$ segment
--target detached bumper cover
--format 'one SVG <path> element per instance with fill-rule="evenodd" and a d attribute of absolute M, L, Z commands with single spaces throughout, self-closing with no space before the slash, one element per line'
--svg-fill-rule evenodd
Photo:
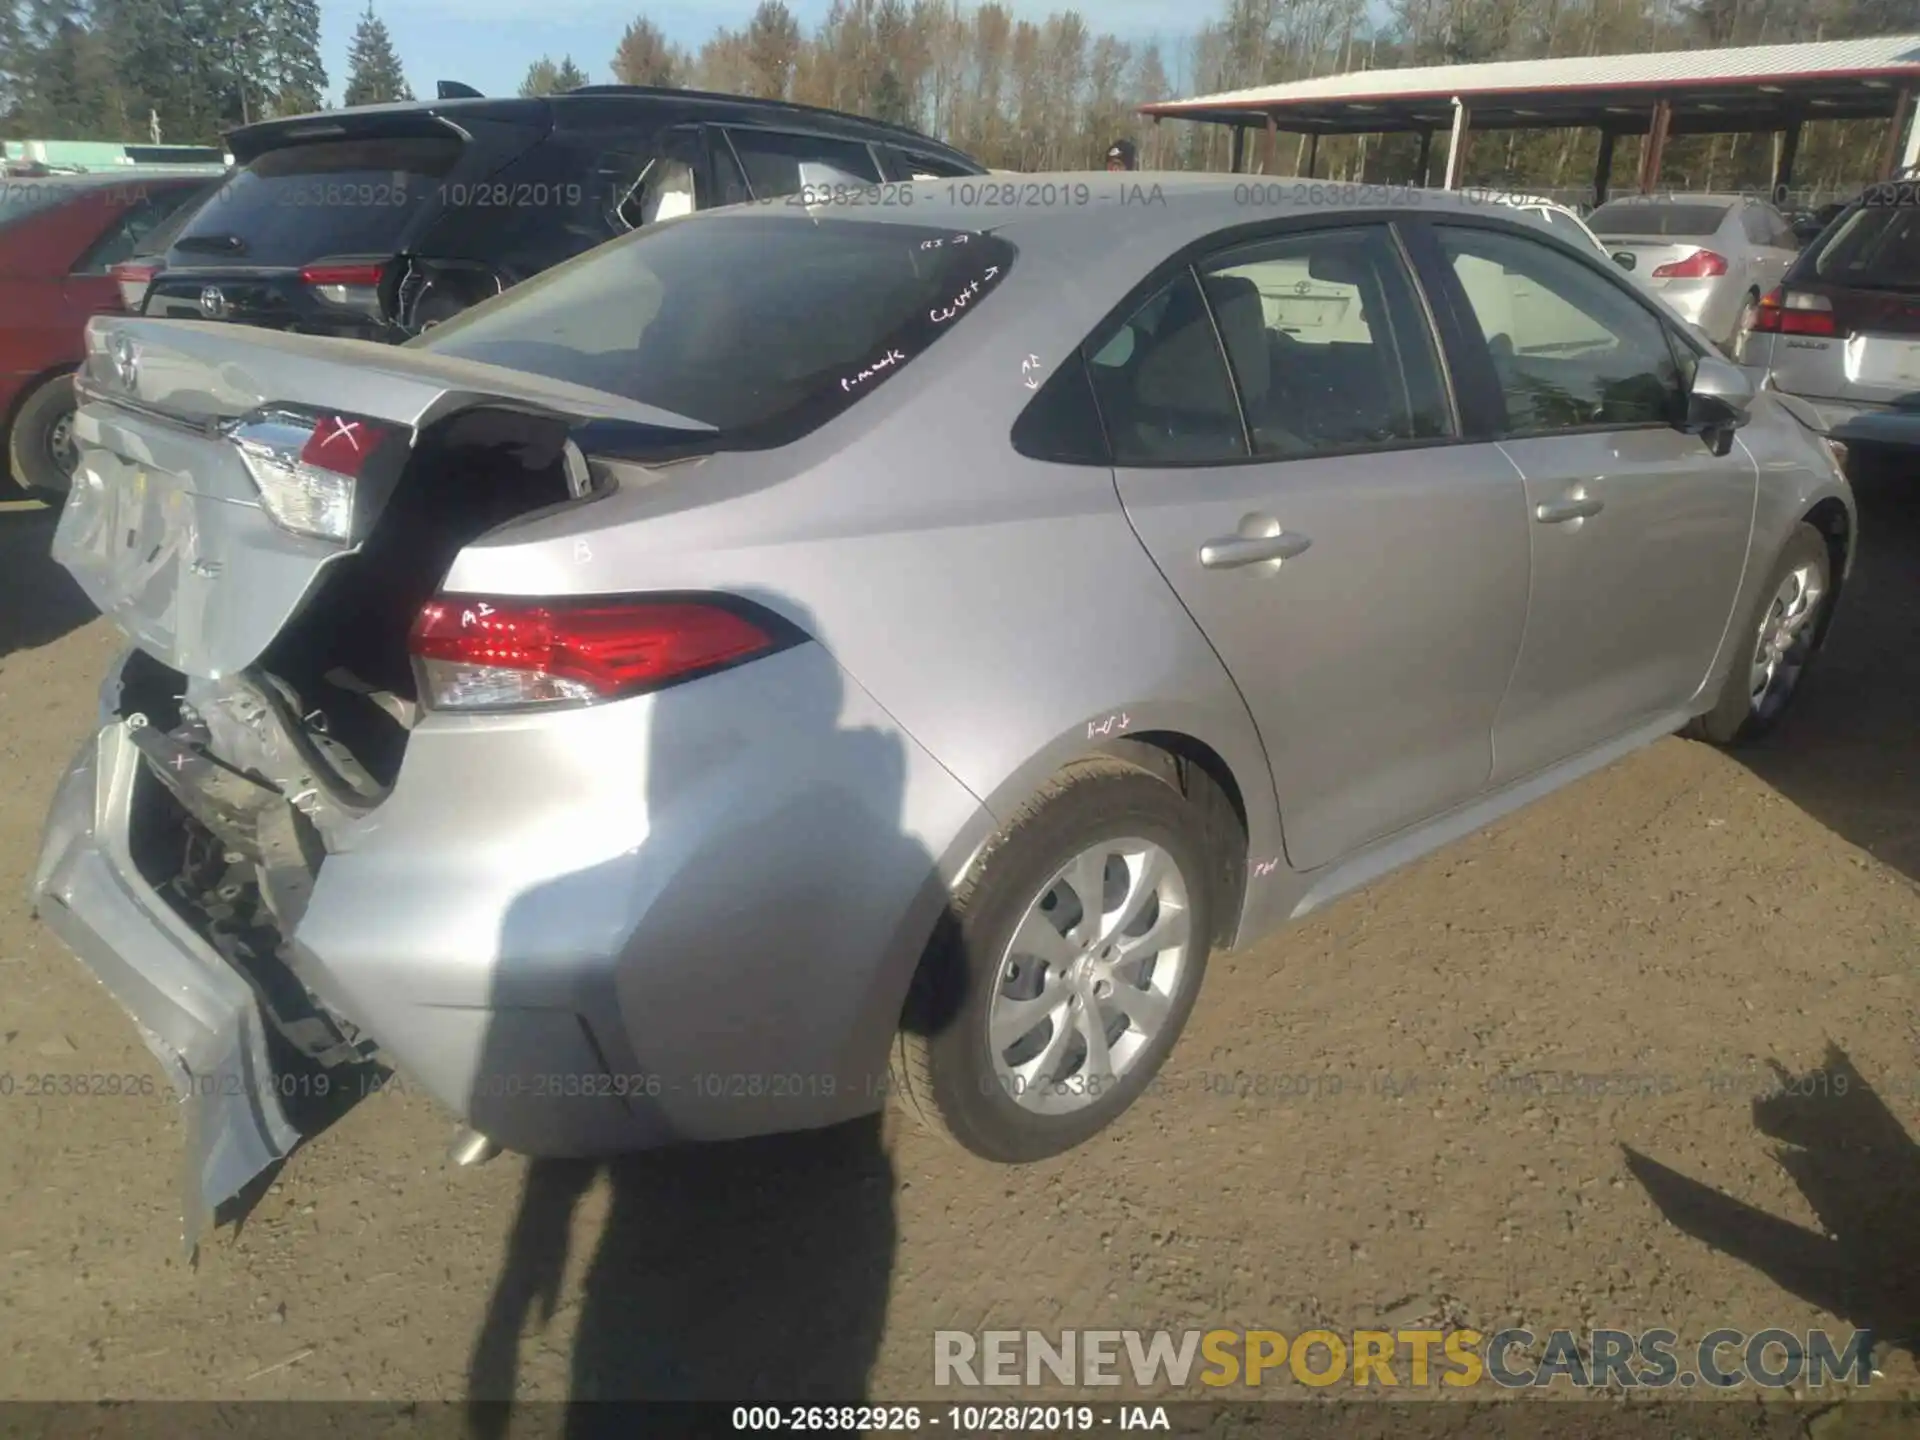
<path fill-rule="evenodd" d="M 162 1064 L 184 1105 L 186 1151 L 181 1183 L 185 1246 L 191 1253 L 218 1207 L 295 1146 L 299 1138 L 279 1103 L 257 1000 L 250 985 L 181 919 L 137 873 L 127 846 L 127 827 L 134 784 L 144 764 L 125 721 L 114 721 L 87 743 L 63 777 L 48 816 L 32 896 L 39 917 L 82 960 L 132 1017 L 149 1049 Z"/>

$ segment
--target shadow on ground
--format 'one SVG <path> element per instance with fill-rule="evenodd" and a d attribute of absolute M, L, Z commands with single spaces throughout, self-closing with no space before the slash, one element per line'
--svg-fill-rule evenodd
<path fill-rule="evenodd" d="M 53 561 L 49 552 L 59 512 L 52 508 L 28 504 L 0 506 L 0 659 L 13 652 L 48 645 L 88 622 L 97 613 L 71 576 Z"/>
<path fill-rule="evenodd" d="M 1824 649 L 1776 731 L 1760 744 L 1734 753 L 1763 780 L 1840 836 L 1910 878 L 1920 878 L 1920 650 L 1920 467 L 1880 465 L 1854 479 L 1861 516 L 1861 549 Z"/>
<path fill-rule="evenodd" d="M 1819 1232 L 1780 1218 L 1683 1175 L 1627 1147 L 1625 1162 L 1664 1216 L 1683 1232 L 1762 1273 L 1780 1287 L 1872 1336 L 1875 1349 L 1893 1344 L 1920 1357 L 1920 1152 L 1917 1145 L 1842 1049 L 1830 1043 L 1822 1066 L 1799 1077 L 1774 1064 L 1774 1089 L 1753 1103 L 1753 1121 L 1761 1134 L 1777 1142 L 1772 1155 L 1789 1174 L 1817 1217 Z"/>

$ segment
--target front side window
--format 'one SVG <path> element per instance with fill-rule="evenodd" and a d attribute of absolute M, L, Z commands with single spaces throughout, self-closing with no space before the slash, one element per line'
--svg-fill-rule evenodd
<path fill-rule="evenodd" d="M 1439 438 L 1450 432 L 1450 415 L 1440 364 L 1417 292 L 1388 229 L 1377 226 L 1310 232 L 1245 246 L 1210 260 L 1200 271 L 1232 369 L 1255 454 L 1279 459 Z"/>
<path fill-rule="evenodd" d="M 1616 427 L 1677 423 L 1684 404 L 1683 380 L 1665 329 L 1658 319 L 1608 278 L 1579 261 L 1520 234 L 1439 225 L 1439 242 L 1482 332 L 1505 402 L 1507 435 L 1592 427 Z"/>
<path fill-rule="evenodd" d="M 985 234 L 813 216 L 781 208 L 720 211 L 654 224 L 558 267 L 438 326 L 410 344 L 426 350 L 521 370 L 623 396 L 718 428 L 724 445 L 743 447 L 785 443 L 860 401 L 976 311 L 1013 265 L 1013 246 Z"/>
<path fill-rule="evenodd" d="M 1115 464 L 1140 466 L 1221 463 L 1248 458 L 1247 439 L 1240 410 L 1212 318 L 1192 271 L 1186 269 L 1138 308 L 1088 357 L 1094 388 Z"/>

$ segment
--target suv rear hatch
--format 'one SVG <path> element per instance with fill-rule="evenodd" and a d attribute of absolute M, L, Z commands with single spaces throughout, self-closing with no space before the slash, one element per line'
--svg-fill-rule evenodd
<path fill-rule="evenodd" d="M 176 235 L 147 294 L 144 313 L 151 317 L 223 321 L 316 334 L 388 339 L 380 289 L 394 258 L 433 223 L 443 206 L 444 187 L 482 177 L 521 153 L 545 132 L 545 109 L 539 123 L 463 117 L 460 125 L 426 109 L 317 117 L 257 126 L 233 136 L 240 168 Z"/>
<path fill-rule="evenodd" d="M 1771 337 L 1771 374 L 1776 387 L 1794 395 L 1880 406 L 1920 405 L 1920 209 L 1861 205 L 1833 225 L 1795 263 L 1778 291 L 1767 297 L 1757 330 Z"/>

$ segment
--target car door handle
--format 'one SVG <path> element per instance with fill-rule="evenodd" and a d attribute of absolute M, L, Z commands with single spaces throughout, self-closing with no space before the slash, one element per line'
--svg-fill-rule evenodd
<path fill-rule="evenodd" d="M 1199 551 L 1201 566 L 1211 569 L 1230 569 L 1268 561 L 1282 561 L 1296 557 L 1311 546 L 1310 538 L 1299 533 L 1283 531 L 1274 535 L 1257 537 L 1237 536 L 1224 537 L 1204 543 Z"/>
<path fill-rule="evenodd" d="M 1576 492 L 1557 501 L 1541 503 L 1535 507 L 1535 517 L 1539 522 L 1553 524 L 1590 517 L 1599 513 L 1603 508 L 1603 502 L 1598 499 Z"/>

